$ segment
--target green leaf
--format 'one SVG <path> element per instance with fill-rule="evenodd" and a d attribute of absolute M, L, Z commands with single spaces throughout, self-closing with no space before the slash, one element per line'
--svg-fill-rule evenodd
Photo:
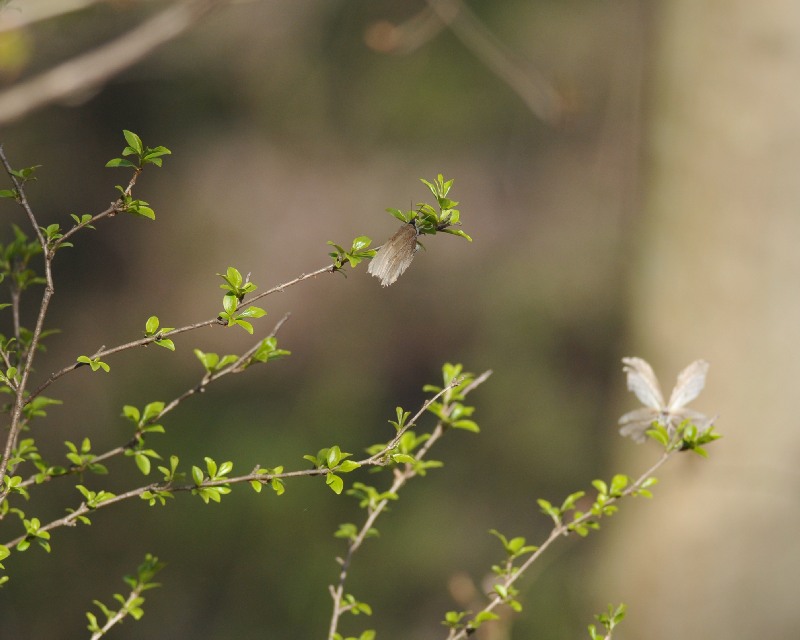
<path fill-rule="evenodd" d="M 334 533 L 334 537 L 346 539 L 351 540 L 355 540 L 357 536 L 358 530 L 355 524 L 349 523 L 343 523 L 339 525 L 338 530 Z"/>
<path fill-rule="evenodd" d="M 392 208 L 388 208 L 385 210 L 399 220 L 405 223 L 409 223 L 415 216 L 417 212 L 411 211 L 405 212 L 405 213 L 400 210 Z"/>
<path fill-rule="evenodd" d="M 139 155 L 143 154 L 143 146 L 140 137 L 136 134 L 132 132 L 127 130 L 123 130 L 123 134 L 128 144 L 135 153 Z"/>
<path fill-rule="evenodd" d="M 599 494 L 604 495 L 608 495 L 609 492 L 607 484 L 603 481 L 599 479 L 592 480 L 592 486 L 597 490 Z"/>
<path fill-rule="evenodd" d="M 493 612 L 489 611 L 483 611 L 478 614 L 473 620 L 473 626 L 477 627 L 484 622 L 489 621 L 498 620 L 499 616 Z"/>
<path fill-rule="evenodd" d="M 236 268 L 232 267 L 228 267 L 226 271 L 226 278 L 231 285 L 238 287 L 242 285 L 243 279 L 241 274 Z"/>
<path fill-rule="evenodd" d="M 327 458 L 326 462 L 327 462 L 328 468 L 334 469 L 338 465 L 342 458 L 342 453 L 337 444 L 328 449 Z"/>
<path fill-rule="evenodd" d="M 159 324 L 159 320 L 157 316 L 152 316 L 147 319 L 146 325 L 146 332 L 149 336 L 153 334 L 158 330 Z"/>
<path fill-rule="evenodd" d="M 451 423 L 450 426 L 454 428 L 463 429 L 471 432 L 478 433 L 480 430 L 478 426 L 474 421 L 470 420 L 458 420 Z"/>
<path fill-rule="evenodd" d="M 471 236 L 470 236 L 460 229 L 447 228 L 442 230 L 441 232 L 462 237 L 471 243 L 473 240 Z"/>
<path fill-rule="evenodd" d="M 151 468 L 151 464 L 150 460 L 147 456 L 140 454 L 136 454 L 134 457 L 137 466 L 143 475 L 149 475 Z"/>
<path fill-rule="evenodd" d="M 105 165 L 106 168 L 115 168 L 119 167 L 138 168 L 137 165 L 126 159 L 120 158 L 115 158 L 108 161 Z"/>
<path fill-rule="evenodd" d="M 628 485 L 630 480 L 627 475 L 620 474 L 616 474 L 612 479 L 610 490 L 610 495 L 615 496 L 620 496 L 625 489 Z"/>
<path fill-rule="evenodd" d="M 161 414 L 165 407 L 165 403 L 160 401 L 150 403 L 145 406 L 143 411 L 142 422 L 147 422 L 157 417 Z"/>
<path fill-rule="evenodd" d="M 237 315 L 237 318 L 259 318 L 265 316 L 267 312 L 263 309 L 255 306 L 251 306 L 246 309 Z"/>
<path fill-rule="evenodd" d="M 544 499 L 537 499 L 537 503 L 543 513 L 556 517 L 560 515 L 557 509 L 554 508 L 550 502 Z"/>
<path fill-rule="evenodd" d="M 248 322 L 243 320 L 238 319 L 234 321 L 234 324 L 241 326 L 244 329 L 251 335 L 255 332 L 254 331 L 252 324 Z"/>
<path fill-rule="evenodd" d="M 236 310 L 239 303 L 237 297 L 230 294 L 226 294 L 223 299 L 223 308 L 225 312 L 232 315 Z"/>
<path fill-rule="evenodd" d="M 126 418 L 138 424 L 140 419 L 140 414 L 139 409 L 135 407 L 130 405 L 126 405 L 123 407 L 123 411 L 122 415 Z"/>
<path fill-rule="evenodd" d="M 217 472 L 215 475 L 216 478 L 222 478 L 232 471 L 233 467 L 233 463 L 231 461 L 227 461 L 220 464 Z"/>
<path fill-rule="evenodd" d="M 400 453 L 396 454 L 392 454 L 390 457 L 395 463 L 402 464 L 414 464 L 417 460 L 412 456 L 407 454 Z"/>
<path fill-rule="evenodd" d="M 88 364 L 93 372 L 98 370 L 102 368 L 106 372 L 110 371 L 109 365 L 101 361 L 97 358 L 92 359 L 86 356 L 79 356 L 76 361 L 83 364 Z"/>
<path fill-rule="evenodd" d="M 326 476 L 326 483 L 337 495 L 342 493 L 343 488 L 343 480 L 338 476 L 332 473 L 328 473 Z"/>

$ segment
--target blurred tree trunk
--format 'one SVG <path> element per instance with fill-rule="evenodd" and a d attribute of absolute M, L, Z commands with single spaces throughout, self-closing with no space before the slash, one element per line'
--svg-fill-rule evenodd
<path fill-rule="evenodd" d="M 631 607 L 620 637 L 659 639 L 754 638 L 796 638 L 800 620 L 796 586 L 800 560 L 800 514 L 798 458 L 800 444 L 800 260 L 800 3 L 788 0 L 763 3 L 740 0 L 718 3 L 676 0 L 662 4 L 655 23 L 654 61 L 648 74 L 649 102 L 643 230 L 644 245 L 636 248 L 638 263 L 632 295 L 633 352 L 651 361 L 668 395 L 678 370 L 697 357 L 711 361 L 707 390 L 692 406 L 719 416 L 718 427 L 725 437 L 710 448 L 710 461 L 684 456 L 662 474 L 653 504 L 636 503 L 606 528 L 612 547 L 598 576 L 597 592 L 607 601 L 626 601 Z M 636 470 L 642 450 L 627 467 Z"/>

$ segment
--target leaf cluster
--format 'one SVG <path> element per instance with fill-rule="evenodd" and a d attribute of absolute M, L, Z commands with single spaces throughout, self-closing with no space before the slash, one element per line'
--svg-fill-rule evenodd
<path fill-rule="evenodd" d="M 434 235 L 439 232 L 460 236 L 471 242 L 472 238 L 460 229 L 452 228 L 460 225 L 460 211 L 455 208 L 459 203 L 448 198 L 449 191 L 453 183 L 453 179 L 445 181 L 442 174 L 438 174 L 433 182 L 420 178 L 422 183 L 426 185 L 436 200 L 436 206 L 425 203 L 418 203 L 415 209 L 404 211 L 394 208 L 388 208 L 387 211 L 397 219 L 407 224 L 413 222 L 419 235 Z"/>

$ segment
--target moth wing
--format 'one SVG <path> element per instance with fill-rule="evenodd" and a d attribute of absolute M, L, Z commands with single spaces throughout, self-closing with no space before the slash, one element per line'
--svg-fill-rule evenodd
<path fill-rule="evenodd" d="M 410 266 L 416 247 L 417 232 L 414 226 L 406 224 L 401 227 L 379 250 L 368 266 L 368 273 L 380 279 L 382 287 L 388 286 L 395 282 L 400 275 Z"/>
<path fill-rule="evenodd" d="M 676 384 L 671 394 L 668 407 L 668 411 L 673 412 L 680 409 L 698 397 L 704 387 L 709 366 L 709 363 L 703 360 L 696 360 L 680 372 L 677 378 Z"/>
<path fill-rule="evenodd" d="M 650 365 L 643 359 L 636 357 L 627 357 L 622 359 L 624 365 L 623 370 L 627 375 L 627 388 L 634 393 L 642 404 L 657 411 L 663 410 L 664 406 L 664 399 L 657 379 Z"/>
<path fill-rule="evenodd" d="M 644 443 L 647 439 L 646 431 L 650 428 L 652 422 L 632 422 L 623 426 L 619 429 L 619 433 L 623 436 L 632 438 L 636 443 Z"/>

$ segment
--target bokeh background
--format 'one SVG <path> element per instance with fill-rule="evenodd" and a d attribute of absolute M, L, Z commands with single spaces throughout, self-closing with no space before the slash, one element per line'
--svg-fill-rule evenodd
<path fill-rule="evenodd" d="M 385 290 L 361 267 L 342 276 L 322 276 L 268 298 L 256 332 L 264 336 L 287 311 L 292 314 L 278 336 L 292 357 L 224 380 L 168 416 L 152 446 L 196 465 L 207 455 L 234 462 L 239 473 L 260 465 L 303 468 L 302 455 L 336 443 L 353 453 L 388 436 L 395 406 L 418 407 L 446 360 L 495 374 L 472 397 L 481 434 L 452 433 L 434 454 L 446 467 L 410 484 L 355 561 L 348 590 L 374 606 L 373 618 L 344 619 L 343 632 L 375 627 L 381 639 L 445 637 L 439 622 L 448 609 L 464 609 L 502 553 L 489 528 L 541 541 L 550 527 L 535 498 L 558 500 L 599 477 L 644 471 L 657 456 L 657 447 L 620 440 L 615 420 L 637 404 L 624 388 L 620 357 L 636 354 L 652 362 L 667 393 L 678 370 L 699 357 L 712 362 L 707 390 L 693 406 L 718 417 L 724 439 L 710 448 L 711 461 L 682 457 L 661 472 L 655 501 L 633 501 L 586 541 L 563 540 L 522 584 L 523 612 L 483 631 L 482 639 L 577 638 L 607 602 L 627 602 L 631 611 L 615 638 L 791 637 L 799 621 L 794 582 L 800 565 L 797 455 L 800 450 L 795 403 L 800 319 L 800 92 L 800 7 L 792 2 L 732 0 L 726 3 L 559 0 L 470 1 L 443 26 L 423 1 L 264 1 L 221 4 L 185 34 L 105 83 L 6 124 L 1 139 L 13 166 L 43 165 L 28 194 L 41 221 L 69 224 L 68 214 L 100 212 L 128 178 L 124 170 L 102 167 L 123 148 L 122 128 L 173 150 L 161 170 L 145 171 L 135 193 L 156 209 L 156 222 L 120 216 L 76 237 L 75 248 L 59 253 L 50 325 L 61 328 L 37 363 L 41 378 L 85 353 L 138 338 L 153 313 L 168 327 L 211 318 L 219 309 L 218 273 L 234 265 L 264 289 L 328 264 L 326 241 L 344 244 L 362 233 L 381 243 L 398 226 L 385 207 L 405 208 L 428 197 L 419 177 L 451 176 L 471 245 L 454 236 L 431 237 L 401 280 Z M 121 580 L 151 551 L 167 563 L 160 590 L 148 592 L 144 618 L 113 630 L 114 638 L 325 638 L 341 542 L 331 536 L 340 522 L 361 519 L 353 501 L 312 480 L 297 480 L 280 499 L 241 487 L 216 506 L 182 495 L 164 509 L 129 503 L 97 514 L 91 527 L 55 531 L 49 556 L 36 548 L 6 561 L 13 580 L 0 594 L 0 638 L 85 638 L 84 610 L 126 588 Z M 253 341 L 243 332 L 212 329 L 181 335 L 175 353 L 153 347 L 112 357 L 110 376 L 78 370 L 49 389 L 63 401 L 32 433 L 48 458 L 62 455 L 64 441 L 89 436 L 97 452 L 124 443 L 131 434 L 120 407 L 171 399 L 195 384 L 202 372 L 191 350 L 239 353 Z M 15 29 L 28 12 L 60 3 L 11 1 L 3 6 L 0 48 L 3 82 L 8 87 L 124 33 L 163 8 L 161 2 L 99 2 Z M 69 481 L 34 490 L 30 513 L 48 522 L 79 501 Z M 112 463 L 112 476 L 84 480 L 115 492 L 143 483 L 131 460 Z M 23 225 L 21 211 L 4 201 L 3 219 Z"/>

